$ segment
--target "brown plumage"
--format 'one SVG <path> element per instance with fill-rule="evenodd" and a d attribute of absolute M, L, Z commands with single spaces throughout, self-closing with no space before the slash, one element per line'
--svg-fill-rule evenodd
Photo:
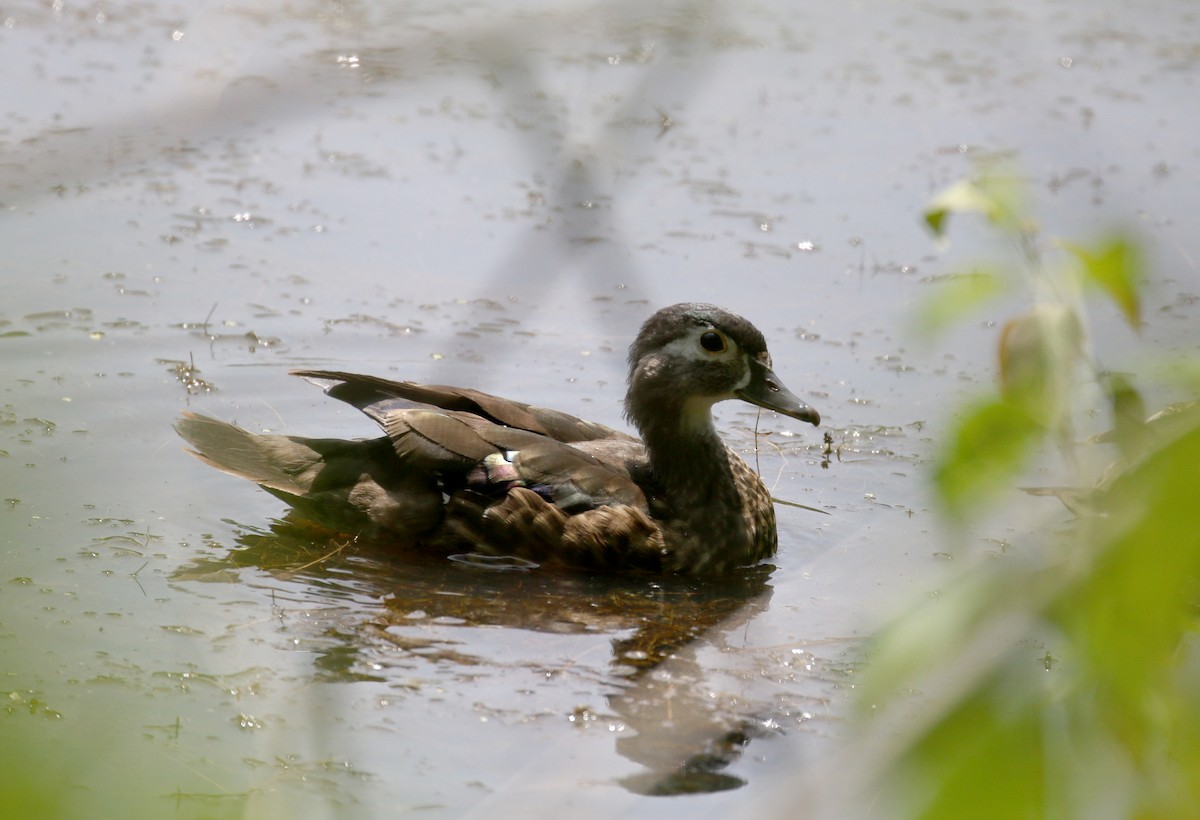
<path fill-rule="evenodd" d="M 773 504 L 759 477 L 719 438 L 712 424 L 711 405 L 734 397 L 817 425 L 820 416 L 783 387 L 772 371 L 763 335 L 746 320 L 711 305 L 681 304 L 658 311 L 645 323 L 630 349 L 626 415 L 643 439 L 562 413 L 463 388 L 389 381 L 375 377 L 328 371 L 292 371 L 326 386 L 326 393 L 359 408 L 380 425 L 386 435 L 367 442 L 252 434 L 231 424 L 186 412 L 176 427 L 198 458 L 219 469 L 251 480 L 291 505 L 295 514 L 336 530 L 441 550 L 517 556 L 538 562 L 588 568 L 626 568 L 685 573 L 720 573 L 773 555 L 777 541 Z"/>

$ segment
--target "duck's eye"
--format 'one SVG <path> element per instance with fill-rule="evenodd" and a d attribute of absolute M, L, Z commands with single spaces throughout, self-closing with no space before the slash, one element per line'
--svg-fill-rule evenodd
<path fill-rule="evenodd" d="M 707 351 L 714 353 L 723 352 L 726 348 L 726 343 L 724 337 L 720 334 L 714 331 L 707 331 L 700 338 L 700 345 Z"/>

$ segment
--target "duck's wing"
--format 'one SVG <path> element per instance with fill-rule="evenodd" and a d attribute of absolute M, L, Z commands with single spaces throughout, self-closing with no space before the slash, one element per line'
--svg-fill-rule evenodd
<path fill-rule="evenodd" d="M 439 476 L 447 490 L 466 489 L 492 496 L 502 495 L 514 486 L 528 487 L 567 513 L 614 505 L 628 505 L 647 510 L 647 500 L 638 480 L 639 465 L 644 459 L 644 449 L 637 439 L 614 429 L 560 412 L 512 401 L 467 388 L 397 382 L 340 371 L 292 371 L 322 385 L 328 395 L 357 407 L 381 426 L 405 469 Z"/>
<path fill-rule="evenodd" d="M 386 435 L 366 442 L 254 434 L 230 424 L 187 413 L 177 426 L 197 457 L 216 468 L 249 479 L 290 504 L 299 515 L 324 526 L 348 532 L 376 533 L 452 550 L 467 545 L 476 552 L 527 557 L 542 562 L 594 567 L 623 566 L 661 568 L 665 535 L 652 514 L 646 492 L 646 453 L 640 441 L 623 433 L 563 414 L 460 388 L 396 383 L 370 377 L 306 370 L 302 374 L 329 384 L 327 392 L 360 408 L 383 428 Z"/>
<path fill-rule="evenodd" d="M 469 413 L 496 424 L 539 434 L 566 443 L 606 439 L 634 441 L 638 440 L 619 430 L 557 411 L 507 399 L 468 388 L 392 381 L 376 377 L 335 371 L 295 370 L 291 374 L 303 377 L 323 387 L 327 394 L 358 408 L 383 425 L 382 418 L 394 409 L 410 409 L 415 404 L 450 411 Z"/>

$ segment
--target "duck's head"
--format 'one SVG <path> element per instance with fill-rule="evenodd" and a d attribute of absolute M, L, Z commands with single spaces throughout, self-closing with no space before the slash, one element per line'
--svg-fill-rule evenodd
<path fill-rule="evenodd" d="M 763 334 L 746 319 L 709 304 L 683 303 L 660 309 L 645 322 L 629 351 L 630 373 L 625 415 L 645 435 L 662 426 L 681 432 L 712 430 L 711 406 L 720 400 L 739 399 L 815 425 L 819 424 L 819 414 L 787 389 L 771 369 L 771 361 Z"/>

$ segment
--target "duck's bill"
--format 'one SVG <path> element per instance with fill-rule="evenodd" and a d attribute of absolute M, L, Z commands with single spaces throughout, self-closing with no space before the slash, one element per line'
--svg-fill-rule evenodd
<path fill-rule="evenodd" d="M 750 361 L 751 378 L 749 383 L 735 394 L 740 398 L 750 403 L 818 426 L 820 422 L 819 413 L 788 390 L 770 368 L 755 359 Z"/>

